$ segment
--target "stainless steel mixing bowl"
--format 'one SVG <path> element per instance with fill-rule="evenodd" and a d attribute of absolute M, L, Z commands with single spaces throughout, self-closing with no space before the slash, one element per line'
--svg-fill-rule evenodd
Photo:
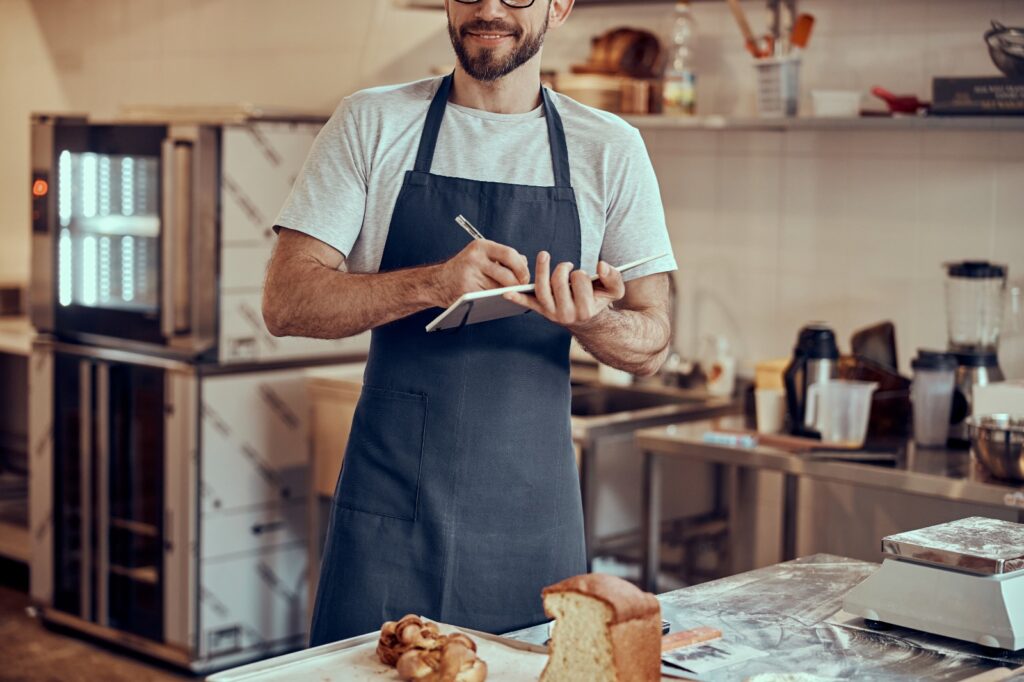
<path fill-rule="evenodd" d="M 995 476 L 1000 478 L 1024 481 L 1024 415 L 992 414 L 972 416 L 967 420 L 973 452 L 977 460 Z"/>

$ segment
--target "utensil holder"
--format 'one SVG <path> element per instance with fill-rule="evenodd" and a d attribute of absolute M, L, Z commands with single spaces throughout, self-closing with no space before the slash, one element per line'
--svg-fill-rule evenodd
<path fill-rule="evenodd" d="M 754 64 L 757 70 L 758 82 L 758 116 L 767 118 L 796 116 L 798 111 L 800 58 L 783 57 L 781 58 L 765 58 L 757 60 Z"/>

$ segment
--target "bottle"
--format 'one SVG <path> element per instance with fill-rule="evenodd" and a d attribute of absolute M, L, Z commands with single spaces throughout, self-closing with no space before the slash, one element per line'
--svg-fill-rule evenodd
<path fill-rule="evenodd" d="M 696 75 L 692 67 L 692 48 L 695 30 L 695 25 L 688 0 L 677 0 L 674 13 L 675 17 L 671 38 L 671 45 L 662 80 L 663 113 L 673 115 L 694 115 L 696 111 Z"/>
<path fill-rule="evenodd" d="M 701 362 L 706 380 L 706 388 L 709 395 L 719 397 L 728 397 L 732 395 L 735 389 L 736 371 L 736 359 L 731 350 L 728 339 L 720 335 L 706 337 L 704 351 Z"/>

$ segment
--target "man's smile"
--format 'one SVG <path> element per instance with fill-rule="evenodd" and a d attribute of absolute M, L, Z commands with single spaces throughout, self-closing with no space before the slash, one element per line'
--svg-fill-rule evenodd
<path fill-rule="evenodd" d="M 512 34 L 490 33 L 480 33 L 468 32 L 469 37 L 485 44 L 496 44 L 507 38 L 512 38 Z"/>

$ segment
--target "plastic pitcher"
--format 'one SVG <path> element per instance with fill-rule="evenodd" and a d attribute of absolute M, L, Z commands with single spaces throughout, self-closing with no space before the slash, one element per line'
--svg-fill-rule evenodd
<path fill-rule="evenodd" d="M 858 448 L 862 446 L 866 436 L 871 406 L 872 395 L 878 387 L 878 383 L 852 380 L 834 380 L 812 384 L 808 390 L 808 413 L 813 416 L 813 422 L 823 441 L 845 447 Z"/>
<path fill-rule="evenodd" d="M 944 446 L 947 442 L 953 399 L 957 363 L 954 354 L 921 350 L 912 362 L 914 374 L 911 390 L 913 409 L 914 440 L 918 445 L 928 447 Z"/>

